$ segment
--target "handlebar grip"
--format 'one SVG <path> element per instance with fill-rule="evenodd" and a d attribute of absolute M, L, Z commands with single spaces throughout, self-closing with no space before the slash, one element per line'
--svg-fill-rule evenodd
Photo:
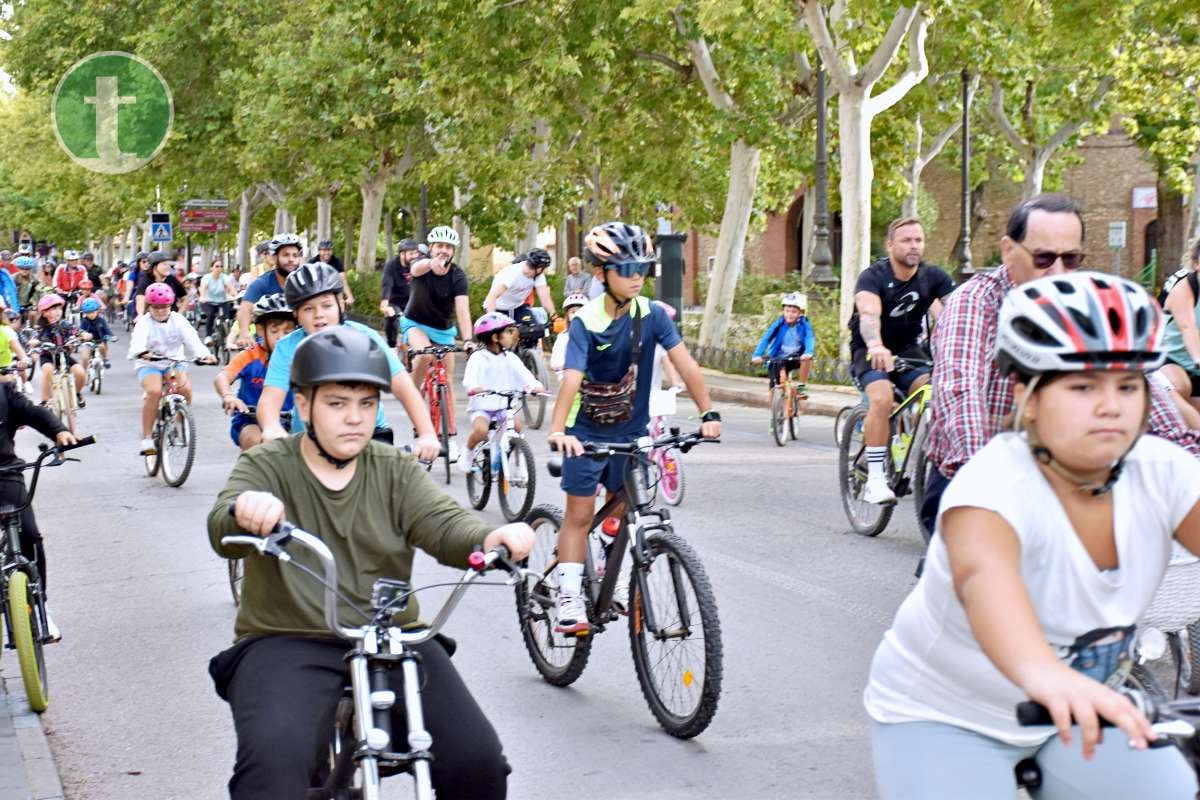
<path fill-rule="evenodd" d="M 67 451 L 87 446 L 94 444 L 96 440 L 94 435 L 90 435 L 78 440 L 75 444 L 71 445 L 59 446 L 58 449 L 61 453 Z"/>
<path fill-rule="evenodd" d="M 1019 703 L 1016 707 L 1016 715 L 1018 723 L 1022 726 L 1045 726 L 1054 724 L 1046 707 L 1035 701 L 1030 700 Z"/>
<path fill-rule="evenodd" d="M 560 478 L 562 473 L 562 458 L 549 458 L 547 461 L 547 469 L 551 477 Z"/>

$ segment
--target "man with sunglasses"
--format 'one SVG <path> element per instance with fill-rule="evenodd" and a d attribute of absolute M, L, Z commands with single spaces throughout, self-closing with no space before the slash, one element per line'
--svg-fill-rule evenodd
<path fill-rule="evenodd" d="M 483 302 L 486 312 L 499 311 L 519 323 L 524 322 L 533 317 L 529 302 L 531 293 L 535 293 L 548 313 L 553 317 L 555 310 L 552 295 L 544 273 L 551 263 L 551 258 L 548 252 L 540 248 L 534 248 L 523 257 L 495 275 L 489 293 Z"/>
<path fill-rule="evenodd" d="M 1007 291 L 1039 277 L 1062 274 L 1080 268 L 1084 260 L 1084 223 L 1079 205 L 1066 195 L 1044 194 L 1019 203 L 1010 215 L 1001 243 L 1001 266 L 993 271 L 975 276 L 949 298 L 932 337 L 934 360 L 932 416 L 926 451 L 933 465 L 922 502 L 922 521 L 928 531 L 933 531 L 942 492 L 957 470 L 1001 429 L 1014 408 L 1014 376 L 1000 374 L 992 360 L 1000 309 Z M 1167 392 L 1151 380 L 1151 407 L 1148 432 L 1178 444 L 1200 457 L 1200 437 L 1187 427 Z"/>
<path fill-rule="evenodd" d="M 929 357 L 921 341 L 927 313 L 936 319 L 941 310 L 941 300 L 954 290 L 954 282 L 944 271 L 923 261 L 925 243 L 923 228 L 919 220 L 907 216 L 889 224 L 886 244 L 887 256 L 871 264 L 858 278 L 855 291 L 855 312 L 848 323 L 851 334 L 851 375 L 867 397 L 869 408 L 863 432 L 869 475 L 862 495 L 865 502 L 882 505 L 896 503 L 896 497 L 887 480 L 886 467 L 889 418 L 893 405 L 893 384 L 906 394 L 929 382 L 928 366 L 911 365 L 897 370 L 896 358 L 919 363 L 928 361 Z"/>

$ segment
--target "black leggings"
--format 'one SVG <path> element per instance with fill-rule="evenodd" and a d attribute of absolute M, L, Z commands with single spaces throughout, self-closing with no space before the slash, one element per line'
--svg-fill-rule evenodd
<path fill-rule="evenodd" d="M 289 800 L 303 798 L 325 753 L 342 687 L 348 683 L 347 644 L 336 640 L 278 636 L 265 636 L 243 641 L 213 658 L 209 668 L 218 692 L 231 706 L 238 742 L 234 773 L 228 784 L 232 800 Z M 418 646 L 426 726 L 433 738 L 432 782 L 439 800 L 498 800 L 505 798 L 508 769 L 498 736 L 454 668 L 443 645 L 435 640 Z M 407 737 L 400 672 L 393 672 L 397 702 L 392 715 L 393 741 L 402 749 Z"/>
<path fill-rule="evenodd" d="M 41 536 L 37 526 L 32 506 L 22 511 L 21 518 L 20 549 L 23 556 L 35 564 L 40 578 L 43 596 L 46 594 L 47 578 L 46 560 Z M 18 506 L 24 505 L 27 500 L 27 493 L 23 482 L 9 479 L 0 479 L 0 504 Z"/>

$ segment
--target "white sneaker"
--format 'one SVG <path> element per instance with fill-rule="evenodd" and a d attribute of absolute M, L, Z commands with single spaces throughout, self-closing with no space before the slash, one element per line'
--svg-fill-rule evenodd
<path fill-rule="evenodd" d="M 150 456 L 155 455 L 157 451 L 153 438 L 147 437 L 142 439 L 139 454 L 145 456 Z"/>
<path fill-rule="evenodd" d="M 452 463 L 458 461 L 460 457 L 460 450 L 456 439 L 451 438 L 448 443 L 448 451 L 449 459 Z"/>
<path fill-rule="evenodd" d="M 886 478 L 882 477 L 869 477 L 864 487 L 862 501 L 877 505 L 891 505 L 896 503 L 896 496 L 888 484 Z"/>
<path fill-rule="evenodd" d="M 612 603 L 619 613 L 627 616 L 629 612 L 630 584 L 629 576 L 626 574 L 620 577 L 615 585 L 612 599 Z"/>
<path fill-rule="evenodd" d="M 572 634 L 586 634 L 590 632 L 590 624 L 587 619 L 586 606 L 581 595 L 559 592 L 556 601 L 556 615 L 557 621 L 554 629 L 555 633 Z"/>
<path fill-rule="evenodd" d="M 56 643 L 62 640 L 61 631 L 53 620 L 48 607 L 44 607 L 46 623 L 46 643 Z"/>
<path fill-rule="evenodd" d="M 459 470 L 464 474 L 469 475 L 475 473 L 475 467 L 478 457 L 480 446 L 471 449 L 466 458 L 459 458 L 456 463 Z"/>

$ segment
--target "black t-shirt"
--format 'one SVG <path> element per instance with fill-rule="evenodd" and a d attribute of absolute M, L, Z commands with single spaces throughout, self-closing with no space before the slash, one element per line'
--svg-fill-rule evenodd
<path fill-rule="evenodd" d="M 401 257 L 397 255 L 387 261 L 383 269 L 381 292 L 382 297 L 388 300 L 390 305 L 394 308 L 402 310 L 406 307 L 410 296 L 411 272 L 408 265 L 403 264 Z"/>
<path fill-rule="evenodd" d="M 334 253 L 327 262 L 331 266 L 339 273 L 344 273 L 344 267 L 342 261 Z M 321 261 L 319 254 L 311 257 L 307 263 L 317 263 Z"/>
<path fill-rule="evenodd" d="M 922 331 L 922 323 L 933 301 L 949 295 L 955 288 L 952 279 L 938 267 L 922 262 L 912 279 L 903 282 L 895 277 L 889 258 L 885 257 L 871 264 L 858 278 L 855 292 L 870 292 L 882 298 L 881 333 L 883 344 L 894 354 L 907 350 L 917 343 Z M 849 321 L 852 351 L 867 349 L 859 329 L 859 316 L 856 312 Z"/>
<path fill-rule="evenodd" d="M 404 314 L 406 318 L 420 324 L 441 330 L 447 329 L 455 325 L 455 297 L 468 295 L 468 283 L 466 275 L 457 265 L 451 263 L 449 271 L 444 275 L 437 275 L 431 270 L 412 278 L 410 286 L 410 295 Z M 470 337 L 471 331 L 459 332 L 463 337 Z"/>
<path fill-rule="evenodd" d="M 16 384 L 10 381 L 0 382 L 0 465 L 9 465 L 20 461 L 15 452 L 13 439 L 20 426 L 30 426 L 49 439 L 66 429 L 49 409 L 37 405 L 16 389 Z M 0 480 L 21 482 L 23 473 L 11 472 L 0 475 Z"/>
<path fill-rule="evenodd" d="M 135 293 L 135 296 L 143 296 L 150 285 L 156 282 L 160 282 L 165 283 L 171 287 L 175 294 L 175 300 L 172 306 L 173 310 L 178 310 L 180 301 L 186 296 L 186 291 L 183 285 L 177 278 L 173 272 L 169 273 L 167 277 L 161 281 L 156 278 L 152 270 L 141 275 L 138 281 Z"/>

